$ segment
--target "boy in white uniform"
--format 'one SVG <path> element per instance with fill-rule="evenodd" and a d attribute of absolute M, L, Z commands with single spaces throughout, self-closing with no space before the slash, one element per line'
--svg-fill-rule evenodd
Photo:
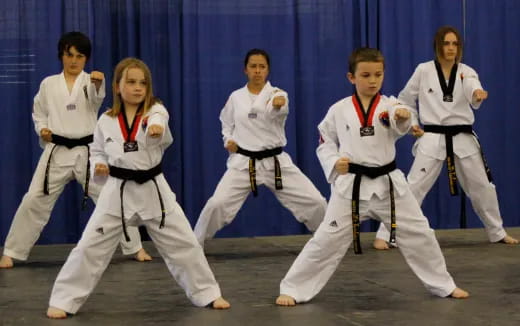
<path fill-rule="evenodd" d="M 444 160 L 447 162 L 450 191 L 452 195 L 458 194 L 457 180 L 470 200 L 475 211 L 483 223 L 490 242 L 500 242 L 508 244 L 518 244 L 518 240 L 508 235 L 503 227 L 496 190 L 479 144 L 472 128 L 475 119 L 471 108 L 477 110 L 489 94 L 482 88 L 477 73 L 472 68 L 460 62 L 462 55 L 462 40 L 458 31 L 450 26 L 444 26 L 438 29 L 434 39 L 435 60 L 419 64 L 411 78 L 399 95 L 399 101 L 413 108 L 412 125 L 412 132 L 418 138 L 413 149 L 414 161 L 407 178 L 413 193 L 420 205 L 440 174 Z M 389 231 L 381 224 L 373 246 L 378 249 L 388 249 Z M 420 108 L 417 115 L 417 100 Z M 419 120 L 423 125 L 424 131 L 419 124 Z"/>
<path fill-rule="evenodd" d="M 310 231 L 314 231 L 323 219 L 326 208 L 326 200 L 311 182 L 292 161 L 290 157 L 283 149 L 287 142 L 285 135 L 285 123 L 288 113 L 288 97 L 286 92 L 271 85 L 267 78 L 269 71 L 269 55 L 262 49 L 252 49 L 246 55 L 244 62 L 244 71 L 248 78 L 246 86 L 233 92 L 230 96 L 220 115 L 224 146 L 230 153 L 227 163 L 227 170 L 221 179 L 213 195 L 207 202 L 200 215 L 194 230 L 199 242 L 203 245 L 205 240 L 213 237 L 215 233 L 227 224 L 231 223 L 250 192 L 257 196 L 257 184 L 263 184 L 270 189 L 280 202 L 291 211 L 298 221 L 304 223 Z"/>
<path fill-rule="evenodd" d="M 79 32 L 71 32 L 63 35 L 58 42 L 58 56 L 63 66 L 62 74 L 49 76 L 42 81 L 39 91 L 34 99 L 33 118 L 35 129 L 40 138 L 40 144 L 44 148 L 29 188 L 16 213 L 5 243 L 3 255 L 0 261 L 0 268 L 13 268 L 13 259 L 27 261 L 30 251 L 36 242 L 42 230 L 49 220 L 52 209 L 67 183 L 75 179 L 83 186 L 85 193 L 84 202 L 89 195 L 95 202 L 100 192 L 100 186 L 90 183 L 88 171 L 89 144 L 96 124 L 98 111 L 105 96 L 104 74 L 94 70 L 90 75 L 82 71 L 91 54 L 91 44 L 89 38 Z M 142 248 L 138 228 L 131 228 L 132 242 L 121 241 L 121 246 L 124 254 L 136 254 L 136 259 L 141 261 L 152 259 Z"/>
<path fill-rule="evenodd" d="M 332 184 L 332 193 L 324 220 L 298 256 L 280 285 L 280 295 L 275 302 L 279 305 L 290 306 L 311 300 L 324 286 L 338 266 L 354 238 L 355 253 L 361 253 L 359 242 L 359 223 L 370 216 L 381 221 L 390 227 L 392 221 L 395 239 L 406 261 L 428 290 L 436 296 L 462 298 L 470 296 L 467 292 L 457 287 L 446 269 L 446 265 L 437 241 L 410 190 L 402 172 L 395 167 L 395 141 L 409 130 L 411 113 L 408 108 L 401 106 L 395 101 L 379 94 L 384 75 L 384 58 L 377 49 L 362 48 L 353 52 L 349 59 L 348 79 L 355 85 L 356 93 L 334 104 L 318 127 L 321 138 L 317 153 L 328 181 Z"/>
<path fill-rule="evenodd" d="M 153 97 L 151 73 L 145 63 L 135 58 L 126 58 L 116 66 L 113 81 L 114 106 L 101 116 L 95 130 L 92 154 L 94 182 L 105 183 L 94 211 L 77 246 L 73 249 L 57 278 L 53 288 L 47 313 L 49 318 L 61 319 L 76 313 L 94 289 L 111 259 L 121 235 L 128 237 L 127 225 L 144 225 L 171 273 L 193 303 L 198 306 L 212 305 L 215 309 L 225 309 L 231 306 L 221 296 L 220 289 L 210 269 L 203 252 L 194 235 L 190 225 L 162 173 L 161 162 L 165 150 L 173 141 L 168 125 L 169 116 L 164 106 Z"/>

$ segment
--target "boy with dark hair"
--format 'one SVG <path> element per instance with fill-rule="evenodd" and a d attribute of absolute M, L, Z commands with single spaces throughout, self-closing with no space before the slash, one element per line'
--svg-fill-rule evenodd
<path fill-rule="evenodd" d="M 102 187 L 89 183 L 90 176 L 88 170 L 89 146 L 93 138 L 93 133 L 97 120 L 98 111 L 105 96 L 104 73 L 92 70 L 91 74 L 82 71 L 91 54 L 91 43 L 87 36 L 79 32 L 70 32 L 63 35 L 58 42 L 58 55 L 63 67 L 63 73 L 46 77 L 41 83 L 39 91 L 35 97 L 32 117 L 35 125 L 35 129 L 40 138 L 40 144 L 44 150 L 37 165 L 31 184 L 16 213 L 5 243 L 3 255 L 0 260 L 0 268 L 10 268 L 14 266 L 13 259 L 27 260 L 30 251 L 50 217 L 51 212 L 66 184 L 75 179 L 84 187 L 84 202 L 88 195 L 96 201 Z M 131 228 L 131 242 L 121 242 L 123 254 L 135 254 L 135 258 L 140 261 L 152 259 L 143 249 L 137 228 Z"/>

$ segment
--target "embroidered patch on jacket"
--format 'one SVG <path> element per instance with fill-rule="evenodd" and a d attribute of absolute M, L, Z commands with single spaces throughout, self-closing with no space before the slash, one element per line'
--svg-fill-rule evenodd
<path fill-rule="evenodd" d="M 336 221 L 335 220 L 333 221 L 329 224 L 329 226 L 334 227 L 338 227 L 338 225 Z"/>
<path fill-rule="evenodd" d="M 388 111 L 384 111 L 379 114 L 379 120 L 382 125 L 387 128 L 391 127 L 390 126 L 389 114 Z"/>
<path fill-rule="evenodd" d="M 146 117 L 142 119 L 142 125 L 141 123 L 143 131 L 147 131 L 146 130 L 148 123 L 148 117 Z"/>
<path fill-rule="evenodd" d="M 107 137 L 105 141 L 105 143 L 113 142 L 113 139 L 111 137 Z"/>

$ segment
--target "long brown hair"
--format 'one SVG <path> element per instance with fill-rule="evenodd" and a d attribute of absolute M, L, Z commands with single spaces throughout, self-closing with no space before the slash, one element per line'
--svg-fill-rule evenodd
<path fill-rule="evenodd" d="M 121 111 L 122 102 L 121 95 L 119 91 L 119 84 L 126 75 L 127 71 L 132 68 L 137 68 L 143 71 L 146 83 L 146 92 L 144 100 L 142 104 L 142 114 L 145 115 L 153 104 L 160 102 L 158 99 L 153 96 L 152 80 L 151 73 L 147 65 L 141 60 L 132 57 L 128 57 L 119 62 L 115 69 L 112 83 L 113 101 L 112 107 L 105 113 L 112 117 L 118 116 Z"/>
<path fill-rule="evenodd" d="M 458 64 L 461 60 L 463 52 L 463 42 L 460 34 L 457 29 L 451 26 L 446 25 L 439 28 L 436 33 L 434 37 L 433 46 L 435 57 L 437 60 L 444 57 L 443 47 L 444 41 L 446 34 L 451 33 L 455 34 L 457 41 L 457 53 L 455 61 Z"/>

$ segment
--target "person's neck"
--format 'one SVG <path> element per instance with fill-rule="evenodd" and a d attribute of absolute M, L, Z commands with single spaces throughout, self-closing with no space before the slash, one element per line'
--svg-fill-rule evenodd
<path fill-rule="evenodd" d="M 71 92 L 73 87 L 76 80 L 79 75 L 80 74 L 70 74 L 65 71 L 64 72 L 64 76 L 67 86 L 69 93 Z"/>
<path fill-rule="evenodd" d="M 454 66 L 455 62 L 454 60 L 447 60 L 443 58 L 438 58 L 437 61 L 438 61 L 440 65 L 444 75 L 446 79 L 448 79 L 450 75 L 452 67 Z"/>
<path fill-rule="evenodd" d="M 249 82 L 247 85 L 247 87 L 250 93 L 255 94 L 259 94 L 262 90 L 266 83 L 258 84 Z"/>
<path fill-rule="evenodd" d="M 138 111 L 139 107 L 138 105 L 129 104 L 125 103 L 125 108 L 124 106 L 125 111 L 125 115 L 128 123 L 131 124 L 133 121 Z"/>
<path fill-rule="evenodd" d="M 361 94 L 358 93 L 358 97 L 361 102 L 362 105 L 365 111 L 365 112 L 370 109 L 369 108 L 371 102 L 373 98 L 373 96 L 365 96 Z"/>

